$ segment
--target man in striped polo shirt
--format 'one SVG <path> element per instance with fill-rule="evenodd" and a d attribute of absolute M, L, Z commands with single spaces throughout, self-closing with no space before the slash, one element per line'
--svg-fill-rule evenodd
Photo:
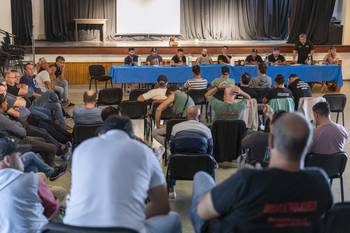
<path fill-rule="evenodd" d="M 196 65 L 192 67 L 192 71 L 194 75 L 194 78 L 186 81 L 186 82 L 184 85 L 185 88 L 189 90 L 201 90 L 206 89 L 208 85 L 208 81 L 207 80 L 202 78 L 201 75 L 200 65 Z"/>

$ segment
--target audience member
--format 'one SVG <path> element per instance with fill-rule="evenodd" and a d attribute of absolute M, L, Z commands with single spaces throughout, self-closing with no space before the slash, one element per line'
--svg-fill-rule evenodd
<path fill-rule="evenodd" d="M 262 63 L 263 63 L 263 59 L 262 58 L 258 53 L 257 49 L 252 49 L 252 50 L 251 54 L 247 56 L 245 60 L 245 64 L 250 65 L 256 65 Z"/>
<path fill-rule="evenodd" d="M 222 53 L 219 55 L 217 59 L 219 65 L 220 64 L 230 64 L 231 62 L 231 60 L 232 56 L 228 55 L 229 48 L 226 46 L 225 45 L 222 49 Z"/>
<path fill-rule="evenodd" d="M 184 55 L 184 50 L 182 48 L 178 48 L 177 51 L 176 55 L 175 55 L 171 58 L 170 65 L 173 66 L 182 66 L 186 65 L 186 61 L 187 61 L 185 56 Z"/>
<path fill-rule="evenodd" d="M 213 64 L 213 60 L 212 59 L 208 54 L 208 53 L 207 49 L 203 48 L 201 54 L 196 60 L 196 64 L 198 65 L 202 65 Z"/>
<path fill-rule="evenodd" d="M 307 97 L 312 97 L 312 91 L 310 87 L 307 83 L 300 79 L 299 78 L 296 74 L 291 74 L 289 77 L 288 84 L 288 88 L 292 91 L 294 99 L 296 110 L 298 107 L 298 106 L 300 98 Z"/>
<path fill-rule="evenodd" d="M 35 78 L 36 83 L 37 81 L 38 86 L 41 90 L 43 93 L 50 89 L 52 89 L 51 81 L 49 72 L 48 71 L 49 66 L 45 58 L 40 58 L 38 63 L 39 67 L 38 73 Z"/>
<path fill-rule="evenodd" d="M 208 86 L 208 82 L 207 80 L 202 78 L 201 75 L 201 69 L 199 65 L 194 65 L 192 68 L 192 73 L 193 71 L 194 78 L 190 80 L 187 80 L 185 84 L 184 83 L 184 88 L 190 90 L 202 90 L 207 88 Z"/>
<path fill-rule="evenodd" d="M 98 107 L 96 107 L 96 98 L 97 100 L 96 94 L 94 91 L 88 90 L 90 91 L 85 91 L 83 97 L 84 106 L 82 107 L 78 107 L 76 106 L 73 111 L 73 119 L 75 124 L 93 124 L 102 123 L 102 120 L 101 115 L 102 109 Z"/>
<path fill-rule="evenodd" d="M 345 128 L 341 125 L 336 123 L 331 120 L 329 103 L 325 102 L 319 102 L 312 107 L 316 125 L 317 126 L 314 130 L 313 141 L 310 148 L 310 152 L 316 154 L 333 154 L 344 151 L 345 144 L 349 136 Z"/>
<path fill-rule="evenodd" d="M 293 52 L 293 60 L 294 64 L 296 62 L 299 64 L 306 64 L 309 62 L 313 63 L 314 48 L 313 44 L 309 41 L 308 42 L 306 34 L 300 34 L 299 36 L 299 40 L 295 45 Z M 297 61 L 296 58 L 296 57 L 298 57 Z"/>
<path fill-rule="evenodd" d="M 151 150 L 145 145 L 133 139 L 134 133 L 130 119 L 111 115 L 105 122 L 100 136 L 88 140 L 78 146 L 74 152 L 72 167 L 72 187 L 70 200 L 67 205 L 66 214 L 64 218 L 64 223 L 76 226 L 105 227 L 126 227 L 137 231 L 154 233 L 163 232 L 176 233 L 181 232 L 181 225 L 179 216 L 174 213 L 169 213 L 170 209 L 164 176 L 159 163 Z M 96 153 L 103 154 L 104 159 L 99 158 Z M 96 173 L 97 169 L 103 171 Z M 145 200 L 150 200 L 146 204 Z"/>
<path fill-rule="evenodd" d="M 124 65 L 131 66 L 136 66 L 138 64 L 139 56 L 136 55 L 135 48 L 129 48 L 128 56 L 125 57 L 124 61 Z"/>
<path fill-rule="evenodd" d="M 168 80 L 166 76 L 164 75 L 159 75 L 159 76 L 157 79 L 157 86 L 156 88 L 149 91 L 144 94 L 139 96 L 137 99 L 137 101 L 142 102 L 149 101 L 147 100 L 152 100 L 153 102 L 160 103 L 167 99 L 166 92 L 167 92 Z"/>
<path fill-rule="evenodd" d="M 61 56 L 57 56 L 55 62 L 56 60 L 55 65 L 56 69 L 55 76 L 56 80 L 51 80 L 56 82 L 53 84 L 62 88 L 63 88 L 63 104 L 69 106 L 74 106 L 74 104 L 69 101 L 68 90 L 69 92 L 68 86 L 68 82 L 65 78 L 65 58 Z"/>
<path fill-rule="evenodd" d="M 280 54 L 280 49 L 278 48 L 273 48 L 272 52 L 273 53 L 268 56 L 267 57 L 267 62 L 268 62 L 274 65 L 278 65 L 285 64 L 286 62 L 286 60 L 284 56 Z"/>
<path fill-rule="evenodd" d="M 28 87 L 27 85 L 19 84 L 17 75 L 18 76 L 20 76 L 18 71 L 14 70 L 9 70 L 11 71 L 6 71 L 4 75 L 7 88 L 7 92 L 14 96 L 20 96 L 25 97 L 28 93 Z"/>
<path fill-rule="evenodd" d="M 218 87 L 223 83 L 225 83 L 226 86 L 231 85 L 235 85 L 235 80 L 230 78 L 230 68 L 227 66 L 223 66 L 221 69 L 221 77 L 215 79 L 211 82 L 211 86 L 214 87 Z"/>
<path fill-rule="evenodd" d="M 280 74 L 276 76 L 275 80 L 276 84 L 275 88 L 271 89 L 266 95 L 264 99 L 264 103 L 268 103 L 271 99 L 288 98 L 293 98 L 293 94 L 291 90 L 285 87 L 285 80 L 283 75 Z"/>
<path fill-rule="evenodd" d="M 191 213 L 192 222 L 196 233 L 210 229 L 210 232 L 232 232 L 232 230 L 239 232 L 316 232 L 320 229 L 321 218 L 333 204 L 332 195 L 326 174 L 321 170 L 315 168 L 302 170 L 302 165 L 307 151 L 311 142 L 312 129 L 308 123 L 301 115 L 294 113 L 286 113 L 273 124 L 272 131 L 269 137 L 269 147 L 271 152 L 269 169 L 260 170 L 252 169 L 241 169 L 221 184 L 216 186 L 214 180 L 207 174 L 203 172 L 195 174 L 193 185 L 193 197 Z"/>
<path fill-rule="evenodd" d="M 339 64 L 339 58 L 336 51 L 336 47 L 334 46 L 333 46 L 329 48 L 327 55 L 326 54 L 323 60 L 323 63 L 326 64 Z"/>
<path fill-rule="evenodd" d="M 248 94 L 252 98 L 258 98 L 258 94 L 254 88 L 250 88 L 249 84 L 250 84 L 251 79 L 252 79 L 249 73 L 246 72 L 242 74 L 240 82 L 240 89 L 244 92 Z"/>
<path fill-rule="evenodd" d="M 271 88 L 272 84 L 271 77 L 269 77 L 266 73 L 267 67 L 265 63 L 260 63 L 258 66 L 258 77 L 256 78 L 251 79 L 250 86 L 250 87 L 255 88 Z"/>
<path fill-rule="evenodd" d="M 153 48 L 151 49 L 151 53 L 146 59 L 146 63 L 149 65 L 156 66 L 163 65 L 163 58 L 158 54 L 157 49 L 158 48 Z"/>

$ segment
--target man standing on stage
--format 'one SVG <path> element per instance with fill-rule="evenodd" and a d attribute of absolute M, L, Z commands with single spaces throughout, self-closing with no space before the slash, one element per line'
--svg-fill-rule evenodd
<path fill-rule="evenodd" d="M 298 57 L 297 63 L 300 64 L 307 64 L 308 62 L 312 62 L 314 52 L 314 48 L 313 44 L 309 41 L 308 42 L 306 34 L 300 34 L 299 37 L 299 42 L 296 43 L 293 53 L 293 61 L 295 64 L 297 55 Z"/>

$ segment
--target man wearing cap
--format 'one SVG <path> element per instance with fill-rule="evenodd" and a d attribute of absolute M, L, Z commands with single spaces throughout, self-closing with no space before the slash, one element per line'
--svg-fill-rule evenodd
<path fill-rule="evenodd" d="M 280 49 L 278 48 L 273 48 L 272 54 L 268 55 L 267 57 L 267 61 L 272 64 L 277 65 L 281 64 L 285 64 L 286 60 L 284 56 L 280 54 Z"/>
<path fill-rule="evenodd" d="M 0 140 L 0 198 L 1 202 L 0 215 L 0 233 L 18 232 L 25 233 L 35 233 L 40 231 L 40 230 L 48 221 L 52 217 L 59 211 L 59 205 L 58 201 L 43 181 L 34 173 L 23 173 L 24 167 L 20 157 L 20 148 L 8 138 L 2 137 Z"/>
<path fill-rule="evenodd" d="M 153 48 L 151 49 L 151 53 L 148 57 L 147 55 L 146 62 L 147 64 L 152 66 L 163 65 L 163 58 L 158 54 L 157 49 L 158 48 Z"/>
<path fill-rule="evenodd" d="M 137 65 L 138 59 L 140 58 L 136 55 L 135 50 L 135 48 L 129 48 L 128 56 L 124 58 L 124 64 L 128 66 L 133 66 Z"/>
<path fill-rule="evenodd" d="M 246 65 L 256 65 L 262 63 L 263 63 L 263 59 L 262 58 L 258 53 L 257 49 L 252 49 L 252 53 L 246 57 L 245 61 Z"/>
<path fill-rule="evenodd" d="M 139 96 L 137 99 L 137 101 L 142 102 L 149 101 L 147 100 L 152 100 L 153 102 L 157 102 L 159 103 L 164 101 L 167 97 L 166 95 L 168 82 L 167 77 L 164 75 L 160 75 L 157 80 L 157 85 L 158 87 L 149 91 L 144 94 Z"/>
<path fill-rule="evenodd" d="M 235 85 L 235 80 L 231 78 L 230 77 L 230 70 L 228 66 L 223 66 L 221 69 L 221 73 L 222 73 L 221 77 L 215 79 L 211 82 L 211 86 L 214 87 L 219 87 L 221 83 L 225 83 L 225 86 L 231 86 Z"/>

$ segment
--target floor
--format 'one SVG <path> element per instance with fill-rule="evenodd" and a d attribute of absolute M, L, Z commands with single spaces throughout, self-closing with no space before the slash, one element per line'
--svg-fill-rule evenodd
<path fill-rule="evenodd" d="M 170 200 L 172 210 L 177 212 L 181 215 L 183 231 L 185 233 L 192 233 L 193 231 L 188 214 L 188 210 L 190 206 L 191 200 L 192 187 L 192 183 L 188 181 L 178 181 L 176 188 L 177 196 L 176 200 Z M 70 86 L 70 97 L 73 102 L 79 105 L 83 104 L 82 103 L 82 96 L 83 92 L 87 89 L 87 86 Z M 234 173 L 236 169 L 228 167 L 229 168 L 218 168 L 216 175 L 217 182 L 221 182 L 228 177 Z M 345 199 L 350 202 L 350 177 L 349 162 L 344 175 Z M 70 186 L 70 173 L 68 172 L 60 178 L 51 184 L 54 185 L 62 186 L 68 190 L 69 190 Z M 334 199 L 336 202 L 340 201 L 339 180 L 336 180 L 333 184 L 332 191 L 333 189 Z M 137 135 L 142 137 L 143 133 L 143 122 L 137 120 L 133 122 L 135 129 Z M 348 132 L 350 132 L 350 104 L 348 103 L 346 107 L 345 114 L 346 117 L 345 122 L 346 127 Z M 341 92 L 347 95 L 348 99 L 350 99 L 350 82 L 345 82 Z M 346 145 L 345 151 L 350 155 L 350 146 L 349 141 Z M 319 87 L 315 87 L 314 94 L 320 96 Z M 335 115 L 331 117 L 335 120 Z"/>

